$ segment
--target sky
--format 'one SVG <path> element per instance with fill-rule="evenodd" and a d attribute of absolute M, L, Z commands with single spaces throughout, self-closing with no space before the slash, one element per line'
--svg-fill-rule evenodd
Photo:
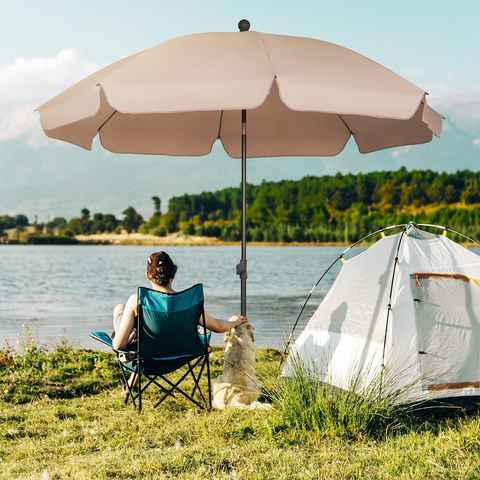
<path fill-rule="evenodd" d="M 254 30 L 320 38 L 351 48 L 381 63 L 429 92 L 429 101 L 447 117 L 445 135 L 434 145 L 392 150 L 366 158 L 350 148 L 337 159 L 293 159 L 253 160 L 250 169 L 250 180 L 257 182 L 263 179 L 298 178 L 308 173 L 316 174 L 406 167 L 451 170 L 459 168 L 475 168 L 480 157 L 480 62 L 478 58 L 480 3 L 468 0 L 441 2 L 431 0 L 392 2 L 372 0 L 359 1 L 225 1 L 142 1 L 112 0 L 73 2 L 46 0 L 41 2 L 17 0 L 13 2 L 3 1 L 0 27 L 0 213 L 25 213 L 42 217 L 73 214 L 85 205 L 93 210 L 108 209 L 117 214 L 130 203 L 149 214 L 151 195 L 160 195 L 165 203 L 171 195 L 205 190 L 238 184 L 238 168 L 218 147 L 201 165 L 187 159 L 180 165 L 178 159 L 143 159 L 133 156 L 118 158 L 96 147 L 93 152 L 84 152 L 75 147 L 46 139 L 40 130 L 35 107 L 95 70 L 118 59 L 176 36 L 203 31 L 236 31 L 238 20 L 248 17 Z M 194 176 L 188 174 L 193 169 L 198 173 Z"/>

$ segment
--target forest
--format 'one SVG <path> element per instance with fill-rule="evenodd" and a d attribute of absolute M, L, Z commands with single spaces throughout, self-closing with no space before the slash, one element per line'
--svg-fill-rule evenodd
<path fill-rule="evenodd" d="M 308 176 L 298 180 L 287 180 L 248 186 L 248 211 L 249 239 L 254 241 L 283 242 L 350 242 L 369 232 L 382 226 L 412 221 L 445 225 L 455 228 L 473 236 L 480 234 L 480 192 L 478 188 L 480 172 L 458 171 L 454 173 L 441 173 L 428 170 L 402 170 L 315 177 Z M 239 188 L 227 188 L 213 192 L 205 192 L 193 195 L 187 194 L 171 198 L 166 213 L 157 212 L 141 227 L 146 231 L 161 235 L 175 231 L 182 231 L 188 234 L 211 236 L 227 240 L 238 240 L 240 236 L 241 197 Z"/>
<path fill-rule="evenodd" d="M 454 228 L 474 237 L 480 236 L 480 193 L 479 189 L 480 173 L 465 170 L 452 173 L 437 172 L 429 170 L 408 170 L 402 168 L 396 171 L 382 171 L 354 174 L 338 174 L 330 176 L 308 176 L 298 180 L 268 181 L 248 186 L 248 210 L 249 240 L 260 242 L 350 242 L 371 231 L 383 226 L 411 221 L 444 225 Z M 80 216 L 69 219 L 57 217 L 41 226 L 45 229 L 69 236 L 106 232 L 135 231 L 162 236 L 175 232 L 212 237 L 234 242 L 240 238 L 241 195 L 238 186 L 199 194 L 186 194 L 170 198 L 167 208 L 162 212 L 160 196 L 152 196 L 153 215 L 146 219 L 131 206 L 124 210 L 120 220 L 114 214 L 92 213 L 86 208 L 82 209 Z M 0 216 L 0 230 L 10 228 L 22 228 L 30 222 L 24 215 L 10 216 Z"/>

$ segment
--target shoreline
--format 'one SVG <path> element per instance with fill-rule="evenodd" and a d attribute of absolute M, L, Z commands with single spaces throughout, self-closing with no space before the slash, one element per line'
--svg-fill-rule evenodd
<path fill-rule="evenodd" d="M 102 245 L 109 246 L 113 245 L 136 246 L 183 246 L 190 247 L 199 246 L 203 247 L 207 246 L 236 247 L 240 247 L 240 241 L 226 241 L 211 237 L 187 235 L 178 233 L 168 235 L 164 237 L 159 237 L 148 234 L 133 233 L 129 234 L 105 234 L 79 235 L 75 237 L 78 241 L 80 245 Z M 301 247 L 319 247 L 332 246 L 339 247 L 350 245 L 344 242 L 256 242 L 252 241 L 247 243 L 249 247 L 284 247 L 288 246 Z"/>
<path fill-rule="evenodd" d="M 184 247 L 240 247 L 240 241 L 226 241 L 213 237 L 187 235 L 180 233 L 176 233 L 161 237 L 155 236 L 150 234 L 132 233 L 112 234 L 114 233 L 102 233 L 104 234 L 78 235 L 73 238 L 73 242 L 64 243 L 56 241 L 49 242 L 33 243 L 14 241 L 6 243 L 0 243 L 0 247 L 9 245 L 24 246 L 38 245 L 53 246 L 77 245 L 106 246 L 117 246 Z M 294 242 L 248 241 L 248 248 L 269 247 L 308 247 L 312 248 L 317 247 L 349 247 L 353 242 Z M 465 242 L 462 245 L 467 248 L 471 248 L 478 247 L 477 243 Z M 372 244 L 372 242 L 363 242 L 357 246 L 367 246 Z"/>

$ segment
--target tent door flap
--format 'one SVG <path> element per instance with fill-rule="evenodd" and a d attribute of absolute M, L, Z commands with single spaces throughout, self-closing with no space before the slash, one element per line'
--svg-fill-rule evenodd
<path fill-rule="evenodd" d="M 433 391 L 467 388 L 478 388 L 480 377 L 480 287 L 477 282 L 462 274 L 424 273 L 412 273 L 411 278 L 411 287 L 414 304 L 417 344 L 422 382 L 424 390 Z"/>

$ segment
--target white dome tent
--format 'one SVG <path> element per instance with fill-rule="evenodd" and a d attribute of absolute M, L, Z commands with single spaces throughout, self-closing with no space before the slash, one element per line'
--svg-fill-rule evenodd
<path fill-rule="evenodd" d="M 327 271 L 340 259 L 344 262 L 336 280 L 294 344 L 286 346 L 289 352 L 282 374 L 286 376 L 293 375 L 295 361 L 299 361 L 322 381 L 347 390 L 355 377 L 364 386 L 376 378 L 382 378 L 384 369 L 389 369 L 389 377 L 396 385 L 388 384 L 396 389 L 408 386 L 407 401 L 480 395 L 480 256 L 448 238 L 446 234 L 451 231 L 468 239 L 473 240 L 446 227 L 410 223 L 386 228 L 369 235 L 363 239 L 382 232 L 382 238 L 358 255 L 347 259 L 347 254 L 358 242 L 347 249 L 334 261 Z M 431 233 L 426 229 L 440 230 L 440 234 Z M 398 233 L 385 235 L 396 228 Z"/>

